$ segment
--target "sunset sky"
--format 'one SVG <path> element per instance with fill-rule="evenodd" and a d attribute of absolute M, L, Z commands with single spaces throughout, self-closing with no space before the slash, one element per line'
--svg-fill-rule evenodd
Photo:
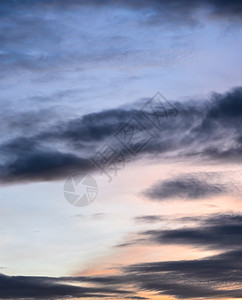
<path fill-rule="evenodd" d="M 0 299 L 136 299 L 165 300 L 188 299 L 242 299 L 242 80 L 242 0 L 236 0 L 44 0 L 0 0 L 0 185 Z M 84 191 L 79 183 L 84 177 L 89 183 L 86 190 L 96 193 L 88 206 L 71 198 Z M 98 189 L 90 190 L 93 181 Z"/>

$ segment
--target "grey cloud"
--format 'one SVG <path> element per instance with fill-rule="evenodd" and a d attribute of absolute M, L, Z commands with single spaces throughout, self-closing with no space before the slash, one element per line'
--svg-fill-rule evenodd
<path fill-rule="evenodd" d="M 157 229 L 155 230 L 149 230 L 141 233 L 141 237 L 146 239 L 147 241 L 159 244 L 175 244 L 186 245 L 205 248 L 208 249 L 232 249 L 236 250 L 241 248 L 242 242 L 242 215 L 222 215 L 217 216 L 213 216 L 206 219 L 202 219 L 202 223 L 194 227 L 186 227 L 170 230 Z"/>
<path fill-rule="evenodd" d="M 141 288 L 146 290 L 159 292 L 160 295 L 171 295 L 182 299 L 197 298 L 236 298 L 240 298 L 242 292 L 241 288 L 240 290 L 242 278 L 240 258 L 242 254 L 241 251 L 231 251 L 217 255 L 195 260 L 187 260 L 145 263 L 132 265 L 125 268 L 125 271 L 129 274 L 131 273 Z M 233 289 L 229 288 L 233 283 Z"/>
<path fill-rule="evenodd" d="M 55 1 L 42 1 L 36 0 L 31 3 L 31 7 L 38 7 L 42 6 L 47 7 L 56 7 L 57 9 L 74 7 L 83 6 L 101 6 L 126 7 L 130 9 L 140 10 L 149 9 L 153 9 L 153 11 L 160 14 L 169 13 L 170 17 L 180 17 L 180 15 L 186 16 L 191 14 L 197 9 L 206 7 L 210 8 L 212 13 L 216 15 L 223 16 L 232 17 L 241 17 L 242 13 L 242 3 L 238 0 L 232 0 L 234 1 L 224 0 L 221 1 L 217 0 L 202 0 L 198 1 L 190 0 L 172 0 L 168 2 L 164 0 L 153 0 L 149 1 L 141 0 L 123 0 L 125 1 L 120 0 L 116 1 L 111 0 L 97 1 L 99 0 L 84 1 L 86 0 L 69 1 L 67 2 L 63 0 L 57 2 Z M 10 8 L 10 4 L 21 7 L 23 7 L 28 4 L 29 6 L 29 1 L 2 1 L 2 12 L 9 12 Z"/>
<path fill-rule="evenodd" d="M 65 153 L 56 151 L 38 151 L 38 150 L 30 152 L 29 153 L 29 149 L 22 155 L 19 150 L 18 157 L 11 162 L 8 162 L 0 167 L 0 175 L 2 184 L 17 182 L 16 181 L 23 182 L 31 180 L 32 181 L 44 181 L 55 180 L 60 179 L 73 173 L 79 171 L 87 172 L 92 170 L 91 162 L 87 159 L 78 157 L 70 153 Z"/>
<path fill-rule="evenodd" d="M 10 276 L 0 275 L 0 295 L 1 299 L 56 299 L 69 297 L 70 298 L 93 298 L 98 299 L 112 297 L 124 299 L 145 299 L 145 297 L 139 297 L 138 293 L 144 291 L 150 292 L 151 294 L 168 295 L 183 299 L 199 298 L 202 299 L 241 298 L 242 290 L 241 291 L 242 277 L 241 252 L 242 214 L 219 214 L 198 218 L 190 217 L 196 222 L 196 226 L 186 228 L 182 227 L 175 230 L 157 230 L 147 231 L 142 233 L 143 241 L 148 244 L 152 242 L 166 244 L 178 244 L 198 246 L 203 246 L 217 250 L 221 254 L 190 260 L 161 261 L 145 262 L 131 265 L 121 266 L 118 274 L 114 275 L 59 277 Z M 92 287 L 86 287 L 85 283 L 90 283 Z"/>
<path fill-rule="evenodd" d="M 183 299 L 197 298 L 201 299 L 228 298 L 240 298 L 242 293 L 241 286 L 242 278 L 241 267 L 241 250 L 229 251 L 216 255 L 193 260 L 159 261 L 135 264 L 121 267 L 119 275 L 100 276 L 54 277 L 9 276 L 3 275 L 0 276 L 0 297 L 3 299 L 17 299 L 21 298 L 28 299 L 32 298 L 37 299 L 58 299 L 63 297 L 78 298 L 92 298 L 99 299 L 111 297 L 118 299 L 147 299 L 136 295 L 140 292 L 145 291 L 158 295 L 168 295 Z M 91 283 L 93 287 L 81 287 L 80 284 Z M 122 291 L 124 286 L 129 289 L 129 292 Z"/>
<path fill-rule="evenodd" d="M 99 298 L 118 297 L 121 295 L 125 297 L 126 295 L 133 294 L 122 290 L 105 287 L 100 287 L 96 288 L 75 286 L 67 283 L 61 278 L 21 276 L 12 276 L 0 275 L 0 295 L 1 299 L 53 299 L 68 298 L 92 298 L 97 299 Z M 63 278 L 67 281 L 71 281 L 71 278 Z"/>
<path fill-rule="evenodd" d="M 159 25 L 164 23 L 172 24 L 178 29 L 184 24 L 193 25 L 199 22 L 195 17 L 197 10 L 206 7 L 210 7 L 210 11 L 213 15 L 230 18 L 230 23 L 236 17 L 241 19 L 242 13 L 241 3 L 237 0 L 232 1 L 202 0 L 204 1 L 184 0 L 180 1 L 176 0 L 168 1 L 161 0 L 145 1 L 132 0 L 120 1 L 122 0 L 114 1 L 109 0 L 103 1 L 53 1 L 11 1 L 1 1 L 0 7 L 1 23 L 0 21 L 1 34 L 0 65 L 3 76 L 11 72 L 21 69 L 25 69 L 31 71 L 46 71 L 54 76 L 71 64 L 75 68 L 78 64 L 78 68 L 85 68 L 105 62 L 115 61 L 115 66 L 119 65 L 121 60 L 127 63 L 130 57 L 132 62 L 134 56 L 144 60 L 147 56 L 147 50 L 140 46 L 134 47 L 130 47 L 128 41 L 125 47 L 117 47 L 115 41 L 118 37 L 114 34 L 103 36 L 100 40 L 100 34 L 97 34 L 98 28 L 93 30 L 88 26 L 89 31 L 82 30 L 83 22 L 80 23 L 80 28 L 76 27 L 73 34 L 73 26 L 64 22 L 65 15 L 60 15 L 67 11 L 72 12 L 73 16 L 78 11 L 81 19 L 88 12 L 82 8 L 93 8 L 93 10 L 89 10 L 90 20 L 96 18 L 95 12 L 103 7 L 112 9 L 125 8 L 134 12 L 129 18 L 131 23 L 142 23 L 145 27 L 148 24 Z M 79 50 L 74 47 L 69 47 L 64 43 L 67 36 L 71 44 L 75 45 L 78 37 Z M 121 38 L 129 41 L 128 36 L 124 34 Z M 176 59 L 177 55 L 168 54 L 171 55 L 172 60 Z M 162 61 L 168 60 L 162 56 Z M 183 53 L 179 50 L 179 54 Z"/>
<path fill-rule="evenodd" d="M 198 178 L 186 175 L 176 178 L 157 183 L 150 188 L 146 190 L 143 194 L 150 199 L 158 201 L 179 199 L 190 200 L 202 199 L 208 197 L 219 195 L 227 192 L 226 186 L 218 183 L 215 184 L 209 183 Z"/>
<path fill-rule="evenodd" d="M 187 217 L 196 223 L 193 227 L 185 227 L 182 223 L 180 228 L 173 230 L 152 230 L 140 233 L 141 238 L 133 241 L 133 245 L 140 243 L 148 245 L 152 242 L 160 244 L 168 244 L 172 245 L 176 244 L 193 246 L 216 250 L 220 252 L 219 254 L 198 259 L 189 260 L 159 261 L 135 264 L 123 267 L 123 272 L 132 282 L 136 283 L 139 289 L 157 293 L 161 295 L 168 295 L 183 299 L 197 298 L 202 299 L 229 298 L 233 299 L 240 298 L 242 293 L 241 286 L 242 281 L 241 262 L 241 252 L 242 214 L 216 214 L 205 217 Z M 126 246 L 132 246 L 132 242 L 126 244 Z"/>
<path fill-rule="evenodd" d="M 25 133 L 26 121 L 21 129 L 21 122 L 18 122 L 18 131 L 15 137 L 4 140 L 0 143 L 0 152 L 2 164 L 0 168 L 0 181 L 18 181 L 22 178 L 28 180 L 45 178 L 58 179 L 62 176 L 68 176 L 70 170 L 79 169 L 86 172 L 95 170 L 95 166 L 90 163 L 89 158 L 96 159 L 100 148 L 109 145 L 122 156 L 126 162 L 143 157 L 174 159 L 185 159 L 194 156 L 199 163 L 204 160 L 233 161 L 240 163 L 242 151 L 240 140 L 242 126 L 240 121 L 242 114 L 242 88 L 236 88 L 224 94 L 216 94 L 210 99 L 195 105 L 188 101 L 182 104 L 173 102 L 171 105 L 178 111 L 178 115 L 168 108 L 166 112 L 161 113 L 159 109 L 149 112 L 141 109 L 142 105 L 148 101 L 140 103 L 138 107 L 119 108 L 86 115 L 61 122 L 57 117 L 47 127 L 38 126 L 41 122 L 41 116 L 37 117 L 38 122 L 35 130 Z M 163 197 L 168 197 L 172 187 L 176 187 L 177 195 L 184 197 L 199 197 L 206 192 L 210 195 L 224 192 L 224 187 L 219 185 L 215 187 L 204 183 L 197 179 L 190 181 L 181 179 L 176 182 L 166 182 L 163 187 Z M 131 139 L 123 135 L 126 130 L 135 137 Z M 43 120 L 47 119 L 43 114 Z M 11 117 L 8 122 L 12 123 Z"/>
<path fill-rule="evenodd" d="M 157 215 L 146 215 L 142 216 L 139 216 L 135 217 L 135 221 L 139 223 L 154 223 L 163 221 L 167 221 L 167 218 Z"/>

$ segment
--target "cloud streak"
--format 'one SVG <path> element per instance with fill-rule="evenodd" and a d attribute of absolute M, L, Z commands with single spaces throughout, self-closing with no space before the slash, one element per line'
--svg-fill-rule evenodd
<path fill-rule="evenodd" d="M 212 184 L 207 182 L 195 177 L 185 175 L 180 177 L 172 179 L 157 183 L 143 193 L 147 197 L 152 200 L 158 201 L 179 199 L 188 200 L 204 199 L 208 197 L 211 197 L 223 194 L 227 192 L 227 188 L 223 185 L 218 183 L 216 184 Z"/>
<path fill-rule="evenodd" d="M 165 230 L 163 229 L 148 230 L 140 233 L 141 241 L 145 243 L 148 242 L 152 242 L 156 244 L 181 245 L 185 245 L 204 248 L 207 249 L 225 249 L 232 250 L 230 249 L 239 250 L 242 243 L 242 219 L 241 215 L 216 215 L 208 218 L 201 219 L 202 223 L 192 227 L 187 226 L 182 228 Z"/>
<path fill-rule="evenodd" d="M 123 295 L 124 297 L 130 293 L 123 290 L 114 289 L 106 287 L 100 287 L 96 288 L 75 286 L 70 283 L 76 280 L 70 278 L 62 278 L 40 277 L 13 276 L 0 275 L 0 288 L 1 286 L 0 295 L 1 299 L 17 299 L 21 298 L 28 299 L 55 299 L 68 297 L 75 298 L 96 298 L 94 299 L 111 297 L 115 296 L 118 297 Z M 69 284 L 63 282 L 68 282 L 69 280 Z"/>

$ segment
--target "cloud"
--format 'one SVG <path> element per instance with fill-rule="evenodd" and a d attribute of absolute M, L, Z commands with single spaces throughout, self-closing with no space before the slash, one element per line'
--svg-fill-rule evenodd
<path fill-rule="evenodd" d="M 215 196 L 227 193 L 227 188 L 225 185 L 217 183 L 208 183 L 207 181 L 200 179 L 198 174 L 195 178 L 195 176 L 184 175 L 177 178 L 166 180 L 162 182 L 157 183 L 145 191 L 144 190 L 143 195 L 149 198 L 149 199 L 158 201 L 180 199 L 189 200 L 204 199 L 208 197 Z"/>
<path fill-rule="evenodd" d="M 238 0 L 231 0 L 233 1 L 225 0 L 220 1 L 218 0 L 202 0 L 198 1 L 190 0 L 172 0 L 168 2 L 164 0 L 152 0 L 148 2 L 144 0 L 117 0 L 119 1 L 107 0 L 100 1 L 96 0 L 86 1 L 85 0 L 69 1 L 67 2 L 63 0 L 57 1 L 48 1 L 46 0 L 42 1 L 36 0 L 31 3 L 31 8 L 38 7 L 54 7 L 58 9 L 76 8 L 80 6 L 95 7 L 100 7 L 104 6 L 109 7 L 124 7 L 128 9 L 145 11 L 148 10 L 152 11 L 154 16 L 156 13 L 163 16 L 167 13 L 166 22 L 169 16 L 172 20 L 177 20 L 181 21 L 182 14 L 185 20 L 186 17 L 191 15 L 196 12 L 197 9 L 210 8 L 210 11 L 213 15 L 227 17 L 237 17 L 241 18 L 242 14 L 242 3 Z M 5 12 L 9 10 L 9 4 L 16 6 L 22 7 L 26 5 L 30 5 L 29 1 L 2 1 L 2 5 L 3 7 L 2 12 Z"/>
<path fill-rule="evenodd" d="M 235 0 L 231 1 L 203 0 L 204 1 L 184 0 L 180 1 L 176 0 L 169 1 L 161 0 L 146 1 L 132 0 L 119 1 L 110 0 L 98 1 L 94 0 L 88 1 L 81 0 L 73 1 L 42 1 L 38 0 L 30 1 L 1 1 L 0 6 L 1 23 L 0 21 L 1 37 L 0 68 L 4 77 L 8 73 L 12 74 L 18 70 L 24 70 L 41 72 L 46 71 L 54 77 L 70 66 L 74 69 L 90 68 L 105 63 L 113 61 L 115 66 L 119 65 L 121 60 L 126 64 L 137 64 L 137 56 L 140 60 L 147 61 L 147 51 L 152 52 L 151 48 L 144 47 L 144 42 L 141 46 L 138 41 L 135 46 L 130 44 L 130 37 L 123 31 L 124 27 L 121 25 L 118 36 L 115 31 L 100 32 L 100 27 L 109 20 L 108 26 L 115 27 L 120 26 L 119 21 L 114 21 L 111 17 L 114 12 L 121 16 L 121 24 L 127 24 L 128 29 L 130 25 L 135 27 L 141 24 L 145 27 L 150 24 L 157 26 L 164 24 L 172 25 L 180 31 L 181 25 L 193 25 L 201 22 L 196 11 L 209 8 L 210 14 L 230 19 L 230 23 L 236 19 L 241 19 L 242 13 L 241 3 Z M 156 44 L 157 48 L 153 55 L 157 57 L 153 64 L 164 62 L 169 64 L 170 57 L 176 60 L 181 54 L 183 58 L 185 52 L 189 53 L 190 49 L 172 49 L 169 53 L 164 55 L 165 49 L 161 51 L 160 44 Z M 106 18 L 101 17 L 97 13 L 97 9 L 101 9 Z M 71 19 L 66 16 L 67 11 L 72 17 Z M 125 23 L 123 17 L 124 9 L 126 10 L 125 17 Z M 97 19 L 100 25 L 95 27 Z M 148 59 L 148 66 L 153 60 Z M 78 18 L 75 16 L 78 11 Z M 117 42 L 118 47 L 114 47 Z M 74 25 L 78 22 L 79 26 Z"/>
<path fill-rule="evenodd" d="M 8 163 L 1 167 L 0 175 L 2 183 L 9 183 L 17 181 L 21 182 L 24 181 L 42 181 L 54 180 L 60 179 L 69 174 L 69 175 L 76 171 L 82 170 L 84 172 L 90 171 L 92 167 L 90 160 L 86 159 L 80 158 L 72 154 L 68 153 L 49 151 L 43 151 L 41 152 L 37 151 L 35 152 L 25 153 L 21 157 L 21 152 L 17 159 L 12 162 Z"/>
<path fill-rule="evenodd" d="M 135 222 L 142 223 L 154 223 L 163 221 L 167 221 L 167 218 L 163 217 L 164 216 L 154 215 L 146 215 L 142 216 L 139 216 L 135 217 Z"/>
<path fill-rule="evenodd" d="M 205 100 L 196 105 L 189 101 L 183 103 L 169 102 L 163 99 L 146 99 L 132 106 L 113 109 L 85 115 L 84 116 L 61 121 L 56 117 L 48 127 L 36 126 L 36 130 L 31 130 L 26 137 L 26 121 L 21 128 L 21 122 L 18 122 L 18 129 L 16 136 L 0 141 L 0 154 L 2 163 L 0 167 L 0 181 L 5 183 L 14 181 L 51 180 L 59 179 L 70 175 L 70 172 L 79 170 L 85 172 L 99 170 L 93 160 L 100 162 L 106 159 L 108 162 L 115 153 L 124 163 L 144 157 L 149 158 L 177 159 L 196 158 L 198 162 L 211 160 L 221 162 L 240 162 L 242 154 L 241 132 L 242 100 L 242 88 L 236 88 L 224 94 L 213 94 L 210 99 Z M 163 193 L 161 196 L 168 198 L 172 188 L 176 188 L 176 194 L 180 197 L 201 197 L 203 192 L 213 196 L 225 190 L 220 184 L 215 187 L 196 179 L 178 179 L 177 181 L 165 182 L 162 187 L 163 192 L 156 187 L 152 195 Z M 41 112 L 37 119 L 41 125 Z M 100 157 L 106 155 L 109 151 L 109 157 Z M 9 122 L 13 123 L 10 117 Z"/>
<path fill-rule="evenodd" d="M 69 278 L 38 277 L 16 276 L 7 276 L 2 274 L 0 277 L 0 295 L 1 299 L 18 299 L 22 298 L 27 299 L 56 299 L 69 297 L 72 298 L 92 298 L 96 299 L 100 298 L 117 297 L 121 295 L 125 298 L 126 295 L 132 295 L 132 292 L 127 292 L 123 290 L 108 288 L 110 287 L 97 287 L 99 288 L 91 287 L 83 287 L 71 284 L 75 279 Z"/>
<path fill-rule="evenodd" d="M 219 250 L 224 249 L 232 249 L 237 250 L 241 248 L 242 242 L 242 215 L 216 215 L 206 218 L 208 219 L 202 219 L 202 223 L 192 227 L 184 227 L 176 229 L 168 230 L 158 229 L 145 231 L 141 233 L 142 241 L 146 242 L 152 242 L 158 244 L 185 245 L 197 247 L 201 247 L 207 249 L 215 249 Z"/>
<path fill-rule="evenodd" d="M 112 275 L 56 277 L 12 276 L 0 275 L 0 299 L 7 299 L 41 299 L 78 298 L 94 298 L 137 299 L 147 299 L 139 296 L 139 292 L 148 292 L 155 295 L 168 295 L 183 299 L 198 298 L 220 298 L 228 298 L 235 299 L 241 297 L 242 271 L 241 259 L 242 233 L 242 214 L 217 214 L 198 218 L 190 217 L 196 225 L 192 227 L 183 227 L 173 230 L 152 230 L 140 233 L 142 242 L 150 245 L 152 241 L 159 244 L 179 244 L 207 248 L 217 250 L 219 254 L 191 260 L 160 261 L 146 262 L 121 266 L 117 273 Z"/>
<path fill-rule="evenodd" d="M 80 171 L 85 172 L 94 171 L 96 167 L 92 160 L 98 161 L 103 160 L 99 148 L 108 147 L 119 153 L 125 159 L 129 160 L 134 158 L 134 154 L 142 153 L 143 148 L 152 137 L 150 131 L 155 127 L 141 111 L 133 108 L 128 109 L 120 108 L 86 115 L 80 118 L 72 119 L 65 122 L 57 120 L 55 124 L 49 125 L 47 130 L 45 126 L 42 131 L 38 125 L 34 132 L 29 130 L 27 138 L 24 134 L 26 127 L 25 121 L 21 128 L 21 122 L 18 122 L 18 129 L 21 133 L 17 136 L 3 140 L 0 146 L 0 153 L 3 162 L 0 168 L 0 181 L 4 183 L 17 181 L 40 180 L 53 180 L 62 178 L 69 175 L 73 172 Z M 139 140 L 135 141 L 122 137 L 127 126 L 129 130 L 137 132 Z M 22 116 L 19 116 L 18 120 L 22 120 Z M 154 112 L 148 116 L 153 116 Z M 45 114 L 43 117 L 45 121 Z"/>
<path fill-rule="evenodd" d="M 163 229 L 151 230 L 140 233 L 137 239 L 125 244 L 129 246 L 140 244 L 150 245 L 152 242 L 161 245 L 179 245 L 199 247 L 218 251 L 221 254 L 190 260 L 159 261 L 140 263 L 122 267 L 126 277 L 125 280 L 129 279 L 141 290 L 152 292 L 161 295 L 168 295 L 183 299 L 198 298 L 206 299 L 225 298 L 229 298 L 233 299 L 240 298 L 242 292 L 241 288 L 242 278 L 241 266 L 242 224 L 242 214 L 215 214 L 204 217 L 191 217 L 174 219 L 182 222 L 178 228 L 173 230 L 165 230 Z M 186 222 L 190 220 L 195 224 L 192 226 L 184 226 L 183 220 Z"/>
<path fill-rule="evenodd" d="M 99 299 L 111 297 L 118 299 L 148 299 L 148 298 L 137 296 L 139 292 L 148 292 L 155 295 L 168 295 L 183 299 L 198 298 L 220 298 L 228 298 L 235 299 L 241 297 L 241 286 L 242 280 L 241 267 L 241 250 L 229 251 L 216 255 L 193 260 L 159 261 L 135 264 L 122 266 L 118 275 L 101 276 L 55 277 L 8 276 L 4 275 L 0 275 L 0 295 L 1 299 L 17 299 L 22 298 L 47 299 L 58 299 L 63 297 L 78 298 L 92 298 Z M 80 284 L 85 285 L 87 282 L 93 287 L 81 287 Z M 127 291 L 122 290 L 124 286 Z"/>
<path fill-rule="evenodd" d="M 241 270 L 241 262 L 240 258 L 242 254 L 240 250 L 238 251 L 231 251 L 197 260 L 189 260 L 173 261 L 146 263 L 132 265 L 125 268 L 125 271 L 129 274 L 131 273 L 135 281 L 137 282 L 141 289 L 158 292 L 161 295 L 171 295 L 182 299 L 197 298 L 240 298 L 242 293 L 241 286 L 242 277 Z"/>
<path fill-rule="evenodd" d="M 200 216 L 184 217 L 176 217 L 172 216 L 172 217 L 165 215 L 141 215 L 143 216 L 138 216 L 134 217 L 134 222 L 140 223 L 143 224 L 145 223 L 150 224 L 162 222 L 165 222 L 165 224 L 171 224 L 169 223 L 175 224 L 173 223 L 181 224 L 185 224 L 183 225 L 190 223 L 195 224 L 201 221 L 201 217 Z"/>

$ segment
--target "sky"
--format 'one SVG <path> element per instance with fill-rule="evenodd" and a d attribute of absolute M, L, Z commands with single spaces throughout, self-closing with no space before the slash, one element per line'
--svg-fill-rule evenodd
<path fill-rule="evenodd" d="M 0 5 L 0 261 L 0 299 L 136 299 L 165 300 L 188 299 L 242 299 L 242 183 L 241 170 L 242 148 L 242 75 L 240 62 L 242 58 L 242 2 L 238 0 L 149 0 L 21 0 L 1 0 Z"/>

